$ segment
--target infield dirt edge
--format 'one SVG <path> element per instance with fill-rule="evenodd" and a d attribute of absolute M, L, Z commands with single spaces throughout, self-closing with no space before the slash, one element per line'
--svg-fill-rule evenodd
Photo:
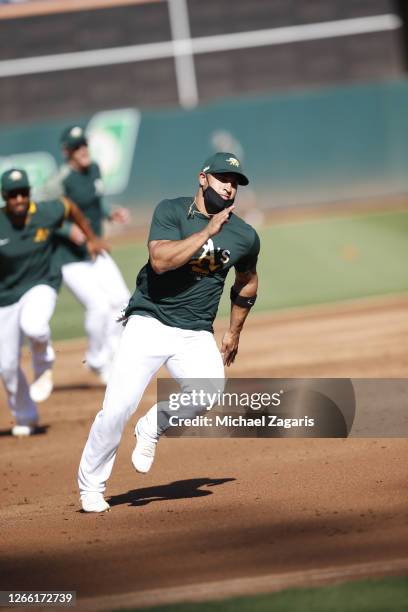
<path fill-rule="evenodd" d="M 275 592 L 294 587 L 314 587 L 342 583 L 347 581 L 368 578 L 377 578 L 395 575 L 403 575 L 408 574 L 408 557 L 389 561 L 379 561 L 341 566 L 272 574 L 254 577 L 246 577 L 192 584 L 181 586 L 148 590 L 137 592 L 79 599 L 77 603 L 77 609 L 90 612 L 126 608 L 138 608 L 158 605 L 219 600 L 237 596 L 263 594 Z"/>

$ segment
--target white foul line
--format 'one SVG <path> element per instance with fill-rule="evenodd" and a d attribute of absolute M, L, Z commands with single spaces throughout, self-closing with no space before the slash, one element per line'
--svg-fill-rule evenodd
<path fill-rule="evenodd" d="M 126 63 L 196 54 L 289 43 L 391 30 L 401 27 L 401 19 L 392 13 L 382 15 L 268 29 L 246 32 L 183 39 L 162 42 L 57 54 L 7 60 L 0 61 L 0 77 L 6 77 L 68 70 Z"/>

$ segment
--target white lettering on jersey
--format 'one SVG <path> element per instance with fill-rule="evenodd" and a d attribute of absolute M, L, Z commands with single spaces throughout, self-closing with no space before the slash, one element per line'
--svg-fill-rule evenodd
<path fill-rule="evenodd" d="M 229 262 L 230 258 L 230 251 L 226 249 L 222 250 L 219 248 L 215 249 L 213 241 L 210 237 L 207 242 L 202 247 L 202 253 L 191 261 L 193 271 L 206 275 L 219 269 Z"/>

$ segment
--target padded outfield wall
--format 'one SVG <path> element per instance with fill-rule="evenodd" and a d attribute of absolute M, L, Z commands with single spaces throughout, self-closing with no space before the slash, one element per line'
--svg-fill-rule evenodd
<path fill-rule="evenodd" d="M 179 109 L 141 112 L 136 109 L 120 109 L 90 116 L 72 116 L 57 120 L 0 127 L 0 169 L 15 165 L 27 167 L 40 195 L 42 185 L 55 171 L 62 160 L 58 142 L 61 131 L 67 124 L 78 123 L 88 127 L 94 152 L 102 164 L 106 177 L 106 187 L 110 200 L 139 209 L 135 220 L 144 223 L 155 203 L 164 197 L 193 194 L 196 186 L 195 176 L 204 158 L 215 150 L 226 149 L 242 157 L 251 180 L 251 189 L 246 192 L 247 205 L 265 209 L 400 194 L 408 191 L 408 80 L 397 80 L 382 83 L 322 89 L 307 92 L 229 100 L 213 103 L 188 111 Z"/>

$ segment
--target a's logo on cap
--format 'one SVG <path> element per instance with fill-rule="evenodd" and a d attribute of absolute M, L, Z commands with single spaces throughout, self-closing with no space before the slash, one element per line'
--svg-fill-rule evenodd
<path fill-rule="evenodd" d="M 205 166 L 202 171 L 204 173 L 206 173 L 210 168 L 210 166 Z"/>
<path fill-rule="evenodd" d="M 22 177 L 23 176 L 21 172 L 17 170 L 15 170 L 11 172 L 10 177 L 11 180 L 14 181 L 20 180 Z"/>
<path fill-rule="evenodd" d="M 226 160 L 230 165 L 237 167 L 239 167 L 240 163 L 239 162 L 236 158 L 232 157 L 231 157 Z"/>
<path fill-rule="evenodd" d="M 73 127 L 70 132 L 70 135 L 75 138 L 81 137 L 83 135 L 83 131 L 81 127 L 75 126 L 77 127 Z"/>

